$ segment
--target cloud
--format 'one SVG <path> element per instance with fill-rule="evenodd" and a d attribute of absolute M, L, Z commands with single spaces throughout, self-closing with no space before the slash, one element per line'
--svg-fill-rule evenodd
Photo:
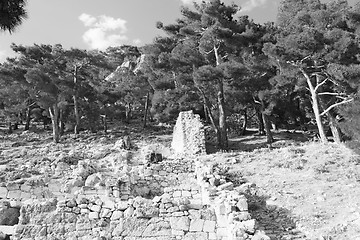
<path fill-rule="evenodd" d="M 203 1 L 201 0 L 181 0 L 183 4 L 188 5 L 192 5 L 194 1 L 195 2 L 200 3 Z"/>
<path fill-rule="evenodd" d="M 250 11 L 255 8 L 260 6 L 265 5 L 268 0 L 249 0 L 246 2 L 241 7 L 240 13 L 241 12 L 246 12 Z"/>
<path fill-rule="evenodd" d="M 79 21 L 83 22 L 84 26 L 89 28 L 82 36 L 85 43 L 89 45 L 93 49 L 98 49 L 103 50 L 110 46 L 122 45 L 124 41 L 129 40 L 125 34 L 127 32 L 126 21 L 120 18 L 116 19 L 112 17 L 103 15 L 98 17 L 95 17 L 85 13 L 84 13 L 79 16 Z"/>

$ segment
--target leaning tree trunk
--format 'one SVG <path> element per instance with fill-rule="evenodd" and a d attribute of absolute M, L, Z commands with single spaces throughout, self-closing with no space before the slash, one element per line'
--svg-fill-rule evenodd
<path fill-rule="evenodd" d="M 324 143 L 327 143 L 328 141 L 326 137 L 325 131 L 323 125 L 321 118 L 320 112 L 320 108 L 317 91 L 316 90 L 312 83 L 309 75 L 302 69 L 301 70 L 307 81 L 307 84 L 311 95 L 313 112 L 315 116 L 316 123 L 317 125 L 320 138 L 320 141 Z"/>
<path fill-rule="evenodd" d="M 58 143 L 60 139 L 60 134 L 58 121 L 59 115 L 59 109 L 57 105 L 57 103 L 56 103 L 51 107 L 49 107 L 49 112 L 51 119 L 52 123 L 53 135 L 53 141 L 56 143 Z"/>
<path fill-rule="evenodd" d="M 150 95 L 148 91 L 147 93 L 145 102 L 144 111 L 143 124 L 143 128 L 146 128 L 147 120 L 149 105 L 149 99 Z"/>
<path fill-rule="evenodd" d="M 78 66 L 75 65 L 74 74 L 74 92 L 73 99 L 74 107 L 75 123 L 74 130 L 74 134 L 79 134 L 80 124 L 79 106 L 78 101 L 78 86 L 77 88 L 78 82 Z"/>

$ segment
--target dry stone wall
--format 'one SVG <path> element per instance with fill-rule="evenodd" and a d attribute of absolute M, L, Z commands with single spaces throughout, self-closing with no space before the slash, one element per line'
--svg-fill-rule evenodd
<path fill-rule="evenodd" d="M 191 160 L 187 159 L 184 164 L 184 159 L 173 160 L 188 166 L 180 169 L 180 165 L 175 164 L 178 168 L 178 173 L 174 173 L 174 184 L 164 180 L 171 171 L 166 171 L 167 167 L 172 170 L 170 161 L 147 168 L 147 174 L 142 175 L 133 170 L 134 176 L 129 175 L 129 179 L 136 179 L 135 175 L 139 177 L 136 181 L 140 181 L 141 177 L 153 176 L 150 182 L 155 180 L 167 182 L 162 187 L 162 194 L 149 199 L 138 196 L 130 196 L 126 201 L 108 194 L 106 198 L 95 195 L 89 196 L 79 194 L 71 198 L 59 200 L 55 198 L 45 199 L 30 199 L 23 202 L 20 212 L 19 224 L 15 227 L 13 239 L 101 239 L 142 240 L 169 240 L 173 239 L 186 240 L 223 240 L 270 239 L 261 232 L 256 230 L 256 222 L 251 217 L 248 211 L 247 201 L 243 194 L 233 188 L 233 183 L 225 181 L 225 177 L 216 172 L 213 164 L 201 158 Z M 191 168 L 195 169 L 192 173 L 182 172 Z M 151 184 L 146 186 L 151 188 Z"/>
<path fill-rule="evenodd" d="M 174 128 L 173 136 L 173 140 L 171 146 L 175 153 L 180 154 L 206 154 L 205 141 L 205 137 L 204 126 L 200 120 L 200 116 L 195 114 L 191 111 L 187 111 L 185 112 L 180 112 Z"/>

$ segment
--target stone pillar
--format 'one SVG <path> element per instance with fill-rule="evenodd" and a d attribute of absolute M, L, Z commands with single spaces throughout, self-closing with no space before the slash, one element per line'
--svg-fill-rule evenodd
<path fill-rule="evenodd" d="M 200 120 L 200 116 L 195 114 L 191 111 L 187 111 L 185 112 L 180 112 L 175 127 L 174 126 L 173 138 L 171 146 L 175 153 L 180 154 L 186 154 L 190 155 L 195 154 L 206 154 L 204 126 Z"/>

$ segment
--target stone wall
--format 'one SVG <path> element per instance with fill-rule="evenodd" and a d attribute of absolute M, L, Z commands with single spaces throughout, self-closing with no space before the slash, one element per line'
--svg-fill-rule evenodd
<path fill-rule="evenodd" d="M 174 128 L 173 136 L 173 140 L 171 146 L 175 153 L 180 154 L 202 154 L 206 153 L 205 142 L 205 137 L 204 126 L 200 120 L 200 116 L 195 114 L 191 111 L 187 111 L 185 112 L 180 112 Z"/>
<path fill-rule="evenodd" d="M 13 239 L 106 239 L 139 240 L 167 240 L 171 239 L 188 240 L 223 240 L 270 239 L 261 232 L 256 230 L 256 223 L 248 212 L 247 200 L 243 194 L 233 188 L 232 182 L 226 182 L 225 177 L 215 170 L 214 163 L 207 163 L 206 159 L 198 158 L 193 161 L 189 160 L 184 163 L 183 159 L 174 160 L 179 172 L 173 174 L 174 184 L 167 183 L 162 185 L 162 194 L 149 199 L 138 196 L 131 196 L 126 200 L 109 195 L 105 198 L 101 198 L 94 195 L 89 198 L 82 194 L 72 198 L 60 200 L 54 198 L 41 200 L 31 199 L 23 202 L 20 212 L 19 224 L 15 227 Z M 167 169 L 173 169 L 170 161 L 157 164 L 146 169 L 147 173 L 142 175 L 138 171 L 133 169 L 134 177 L 129 174 L 131 181 L 141 181 L 152 175 L 151 183 L 154 179 L 161 182 L 171 174 Z M 190 174 L 181 171 L 192 168 L 196 171 Z M 182 163 L 182 169 L 175 162 Z M 136 179 L 135 175 L 145 177 Z M 147 185 L 151 189 L 151 185 L 143 184 Z"/>

